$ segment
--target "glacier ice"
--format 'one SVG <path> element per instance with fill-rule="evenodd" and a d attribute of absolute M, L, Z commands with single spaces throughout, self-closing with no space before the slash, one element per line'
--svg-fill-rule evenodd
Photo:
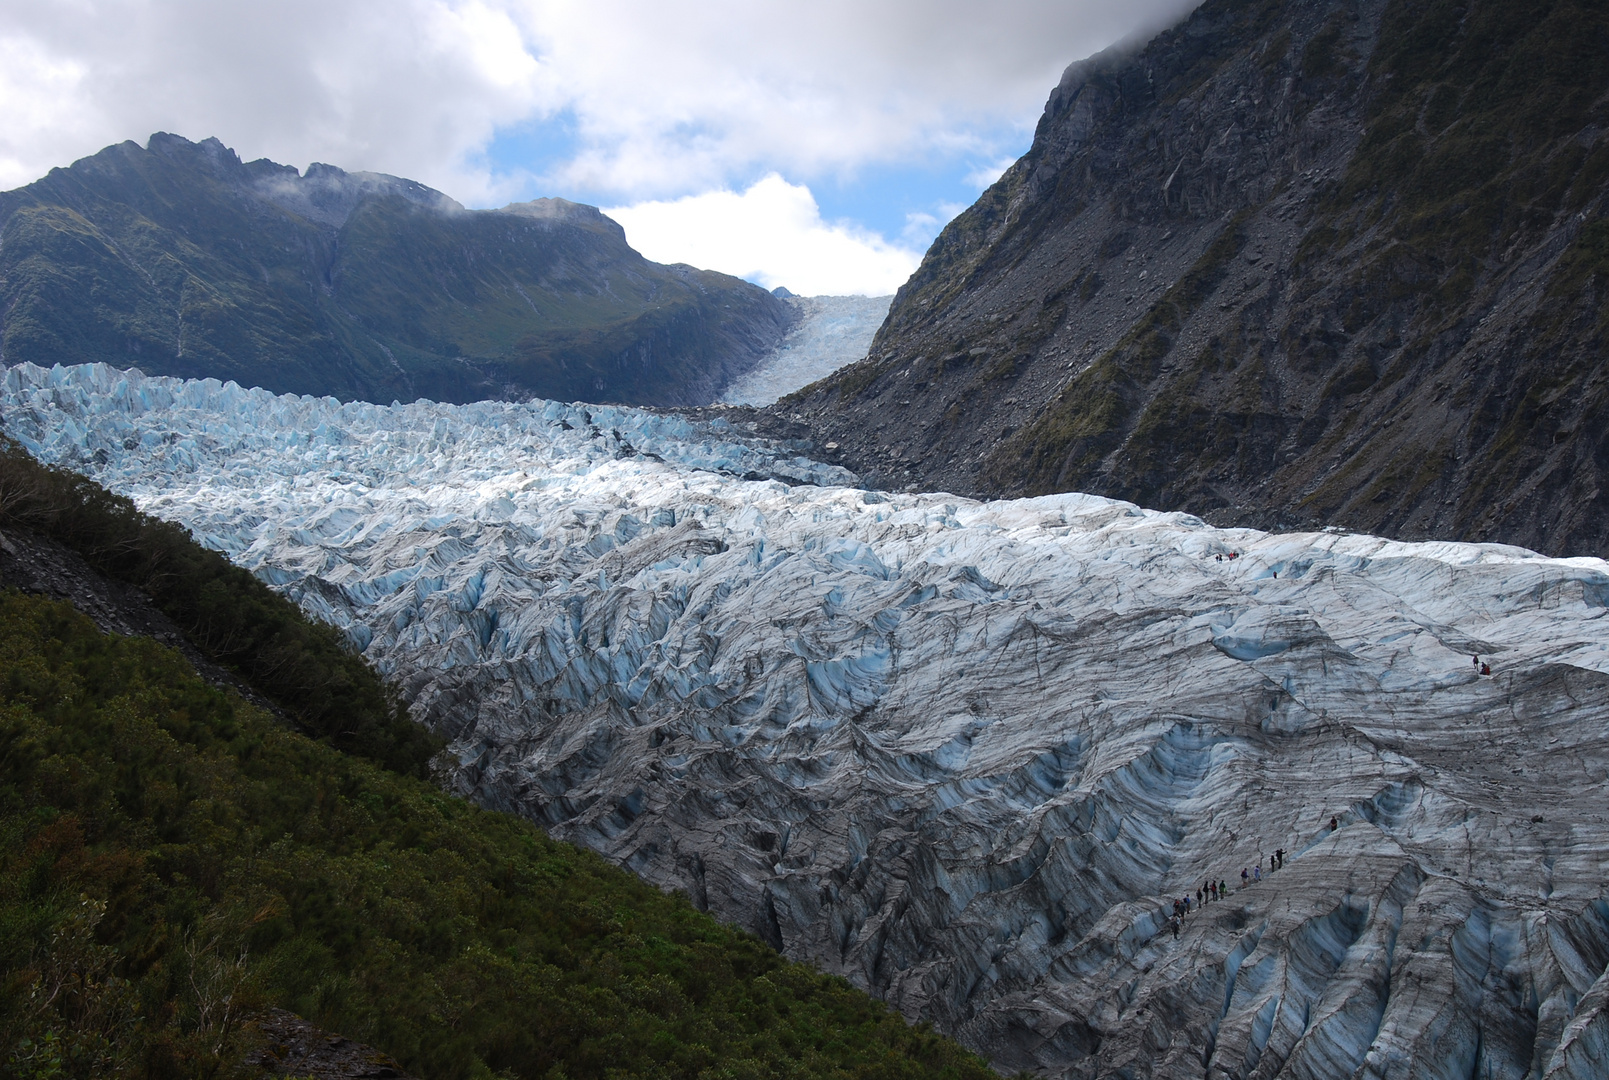
<path fill-rule="evenodd" d="M 799 322 L 755 368 L 726 387 L 720 401 L 729 404 L 767 405 L 828 375 L 847 364 L 865 357 L 873 338 L 887 314 L 893 298 L 853 296 L 786 297 L 786 302 L 799 313 Z"/>
<path fill-rule="evenodd" d="M 76 467 L 190 530 L 348 634 L 452 743 L 456 789 L 586 845 L 957 1035 L 1004 1067 L 1072 1077 L 1603 1077 L 1609 1049 L 1609 830 L 1609 564 L 1489 544 L 1405 543 L 1342 533 L 1263 534 L 1080 494 L 1001 502 L 856 490 L 853 476 L 732 428 L 633 410 L 552 403 L 372 407 L 92 367 L 7 369 L 0 395 L 4 429 L 43 459 Z M 1212 877 L 1234 887 L 1171 930 L 1172 902 Z"/>

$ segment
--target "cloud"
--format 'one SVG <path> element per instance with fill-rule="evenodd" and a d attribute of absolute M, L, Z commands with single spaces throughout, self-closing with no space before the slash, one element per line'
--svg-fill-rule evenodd
<path fill-rule="evenodd" d="M 501 125 L 515 123 L 542 107 L 544 73 L 510 12 L 493 3 L 432 0 L 279 0 L 273 3 L 233 3 L 216 0 L 64 0 L 52 3 L 0 5 L 0 110 L 0 187 L 19 185 L 108 144 L 166 129 L 196 139 L 216 135 L 248 157 L 265 156 L 301 166 L 316 160 L 406 174 L 470 200 L 496 196 L 494 178 L 473 159 Z"/>
<path fill-rule="evenodd" d="M 1021 140 L 1064 65 L 1124 35 L 1176 18 L 1197 0 L 996 0 L 985 19 L 971 0 L 821 0 L 804 6 L 733 0 L 313 0 L 58 0 L 0 5 L 0 185 L 17 185 L 110 143 L 166 129 L 195 138 L 216 135 L 243 153 L 301 165 L 313 160 L 400 173 L 445 187 L 465 201 L 499 198 L 500 189 L 526 182 L 518 169 L 502 176 L 483 153 L 498 130 L 564 115 L 574 121 L 575 153 L 532 169 L 550 184 L 634 198 L 675 196 L 778 170 L 796 180 L 849 175 L 868 165 L 928 156 L 997 158 L 1006 135 Z"/>
<path fill-rule="evenodd" d="M 986 165 L 980 166 L 967 173 L 963 178 L 963 182 L 981 192 L 995 183 L 1011 165 L 1015 163 L 1016 158 L 1007 156 L 998 159 Z"/>
<path fill-rule="evenodd" d="M 776 168 L 795 179 L 848 174 L 872 164 L 964 155 L 994 159 L 1029 131 L 1065 65 L 1125 36 L 1157 28 L 1193 7 L 1196 0 L 996 0 L 984 18 L 971 0 L 867 3 L 863 0 L 819 0 L 806 6 L 719 0 L 690 4 L 644 3 L 639 0 L 595 0 L 583 7 L 557 0 L 535 0 L 521 9 L 527 34 L 563 89 L 564 104 L 576 118 L 585 148 L 552 174 L 565 183 L 638 195 L 695 190 L 755 167 Z"/>
<path fill-rule="evenodd" d="M 1066 64 L 1121 38 L 1152 31 L 1193 7 L 1195 0 L 995 0 L 985 15 L 972 0 L 818 0 L 808 5 L 721 0 L 10 0 L 0 13 L 0 189 L 21 185 L 112 143 L 166 130 L 195 139 L 216 135 L 246 158 L 265 157 L 300 167 L 315 161 L 417 178 L 474 207 L 549 194 L 629 206 L 641 243 L 672 258 L 710 264 L 802 291 L 889 291 L 908 261 L 956 211 L 943 200 L 963 198 L 1025 146 L 1044 101 Z M 823 222 L 809 187 L 841 195 L 858 185 L 866 199 L 881 199 L 880 226 L 900 235 L 888 241 L 853 224 Z M 691 228 L 717 206 L 744 213 L 750 233 L 800 247 L 766 256 L 733 230 Z M 885 190 L 900 172 L 954 177 L 953 191 L 914 198 Z M 759 207 L 785 216 L 767 224 L 754 216 Z"/>
<path fill-rule="evenodd" d="M 740 193 L 723 189 L 666 201 L 650 201 L 604 211 L 622 224 L 633 247 L 653 261 L 684 262 L 746 278 L 769 288 L 783 286 L 800 295 L 855 294 L 878 296 L 894 293 L 920 263 L 921 249 L 896 246 L 878 236 L 846 223 L 826 223 L 808 187 L 788 183 L 780 175 L 770 174 Z"/>

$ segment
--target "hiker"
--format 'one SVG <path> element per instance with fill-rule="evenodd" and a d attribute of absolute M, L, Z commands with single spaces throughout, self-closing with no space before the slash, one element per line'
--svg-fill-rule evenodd
<path fill-rule="evenodd" d="M 1247 886 L 1249 882 L 1249 872 L 1247 868 L 1243 867 L 1240 874 L 1242 881 L 1243 888 Z"/>
<path fill-rule="evenodd" d="M 1196 892 L 1196 898 L 1197 906 L 1200 907 L 1205 902 L 1206 896 L 1204 890 L 1199 888 Z"/>
<path fill-rule="evenodd" d="M 1175 939 L 1179 938 L 1180 932 L 1180 924 L 1181 920 L 1179 916 L 1175 915 L 1170 921 Z"/>
<path fill-rule="evenodd" d="M 1333 832 L 1338 830 L 1338 819 L 1336 816 L 1332 816 L 1329 823 L 1329 831 Z"/>
<path fill-rule="evenodd" d="M 1275 868 L 1283 868 L 1283 860 L 1285 852 L 1283 848 L 1279 848 L 1274 852 Z"/>
<path fill-rule="evenodd" d="M 1481 663 L 1478 654 L 1472 658 L 1473 664 L 1478 671 Z"/>
<path fill-rule="evenodd" d="M 1221 880 L 1219 884 L 1219 892 L 1221 897 L 1227 895 L 1228 890 L 1227 881 Z"/>
<path fill-rule="evenodd" d="M 1262 874 L 1261 861 L 1260 859 L 1258 864 L 1254 869 L 1253 878 L 1253 882 L 1260 882 Z"/>
<path fill-rule="evenodd" d="M 1491 676 L 1491 669 L 1489 663 L 1483 662 L 1480 666 L 1480 675 L 1485 676 Z"/>

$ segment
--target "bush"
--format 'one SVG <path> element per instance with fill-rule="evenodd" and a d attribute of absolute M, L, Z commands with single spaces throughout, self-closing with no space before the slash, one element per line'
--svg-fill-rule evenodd
<path fill-rule="evenodd" d="M 131 501 L 78 474 L 40 464 L 14 441 L 0 443 L 0 527 L 25 529 L 53 538 L 78 552 L 96 570 L 143 590 L 204 655 L 237 672 L 247 683 L 280 706 L 307 733 L 405 774 L 423 776 L 441 742 L 409 717 L 400 698 L 361 657 L 350 650 L 338 630 L 308 618 L 297 607 L 220 554 L 202 547 L 180 526 L 142 514 Z"/>

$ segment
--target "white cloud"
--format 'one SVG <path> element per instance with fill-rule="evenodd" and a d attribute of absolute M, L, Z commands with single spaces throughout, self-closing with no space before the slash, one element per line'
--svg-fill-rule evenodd
<path fill-rule="evenodd" d="M 8 188 L 36 177 L 43 170 L 38 163 L 41 148 L 51 143 L 53 134 L 79 124 L 77 97 L 86 73 L 82 63 L 41 53 L 27 37 L 0 37 L 0 103 L 8 117 L 4 126 L 0 128 L 0 188 Z"/>
<path fill-rule="evenodd" d="M 0 8 L 0 185 L 20 184 L 113 142 L 167 129 L 197 139 L 214 134 L 244 153 L 301 165 L 313 160 L 412 175 L 470 202 L 496 198 L 511 179 L 494 176 L 481 154 L 499 128 L 565 113 L 574 117 L 578 142 L 573 155 L 542 170 L 549 182 L 633 198 L 684 195 L 772 169 L 803 180 L 916 157 L 999 154 L 1002 132 L 1025 132 L 1064 65 L 1126 34 L 1173 18 L 1197 0 L 995 0 L 984 17 L 971 0 L 820 0 L 805 6 L 734 0 L 214 0 L 13 0 Z"/>
<path fill-rule="evenodd" d="M 682 262 L 743 277 L 772 289 L 780 285 L 800 295 L 857 294 L 876 296 L 894 293 L 920 263 L 921 250 L 893 245 L 877 235 L 844 223 L 826 223 L 808 187 L 792 184 L 772 173 L 740 193 L 724 189 L 667 201 L 650 201 L 604 211 L 624 226 L 630 244 L 649 259 L 662 262 Z"/>
<path fill-rule="evenodd" d="M 19 185 L 112 143 L 166 129 L 196 139 L 216 135 L 247 157 L 265 156 L 301 166 L 315 160 L 406 174 L 470 200 L 496 197 L 493 178 L 472 160 L 500 126 L 519 121 L 541 107 L 543 71 L 507 9 L 479 0 L 396 0 L 384 4 L 355 0 L 279 0 L 273 3 L 234 3 L 215 0 L 61 0 L 61 2 L 0 4 L 0 115 L 0 187 Z"/>
<path fill-rule="evenodd" d="M 981 166 L 966 174 L 963 178 L 963 182 L 977 189 L 980 193 L 995 183 L 1011 165 L 1015 163 L 1016 158 L 1007 156 L 998 159 L 987 165 Z"/>
<path fill-rule="evenodd" d="M 214 134 L 248 159 L 261 156 L 301 167 L 315 160 L 413 177 L 475 206 L 550 193 L 631 204 L 640 243 L 695 263 L 709 250 L 709 263 L 800 291 L 888 291 L 953 208 L 932 206 L 911 215 L 893 243 L 847 224 L 823 223 L 806 184 L 830 182 L 847 191 L 862 171 L 995 160 L 1024 142 L 1063 66 L 1113 41 L 1176 18 L 1199 0 L 995 0 L 985 12 L 970 0 L 817 0 L 809 5 L 723 0 L 4 0 L 0 16 L 0 189 L 23 184 L 106 145 L 165 129 L 197 140 Z M 488 154 L 499 131 L 527 129 L 562 115 L 571 136 L 556 159 L 512 162 Z M 716 207 L 745 214 L 746 230 L 716 229 L 701 241 L 690 226 Z M 799 247 L 766 255 L 746 235 Z M 734 195 L 731 187 L 770 172 L 774 177 Z M 981 188 L 989 168 L 966 178 Z"/>
<path fill-rule="evenodd" d="M 525 0 L 522 24 L 561 89 L 556 105 L 574 112 L 583 150 L 553 173 L 564 182 L 636 196 L 692 191 L 759 168 L 775 168 L 796 179 L 849 174 L 866 165 L 926 157 L 999 156 L 1003 134 L 1020 143 L 1066 64 L 1142 28 L 1154 29 L 1193 7 L 1197 0 L 994 0 L 985 16 L 972 0 L 906 0 L 869 4 L 864 0 L 818 0 L 805 6 L 735 0 L 671 3 L 636 0 Z"/>

